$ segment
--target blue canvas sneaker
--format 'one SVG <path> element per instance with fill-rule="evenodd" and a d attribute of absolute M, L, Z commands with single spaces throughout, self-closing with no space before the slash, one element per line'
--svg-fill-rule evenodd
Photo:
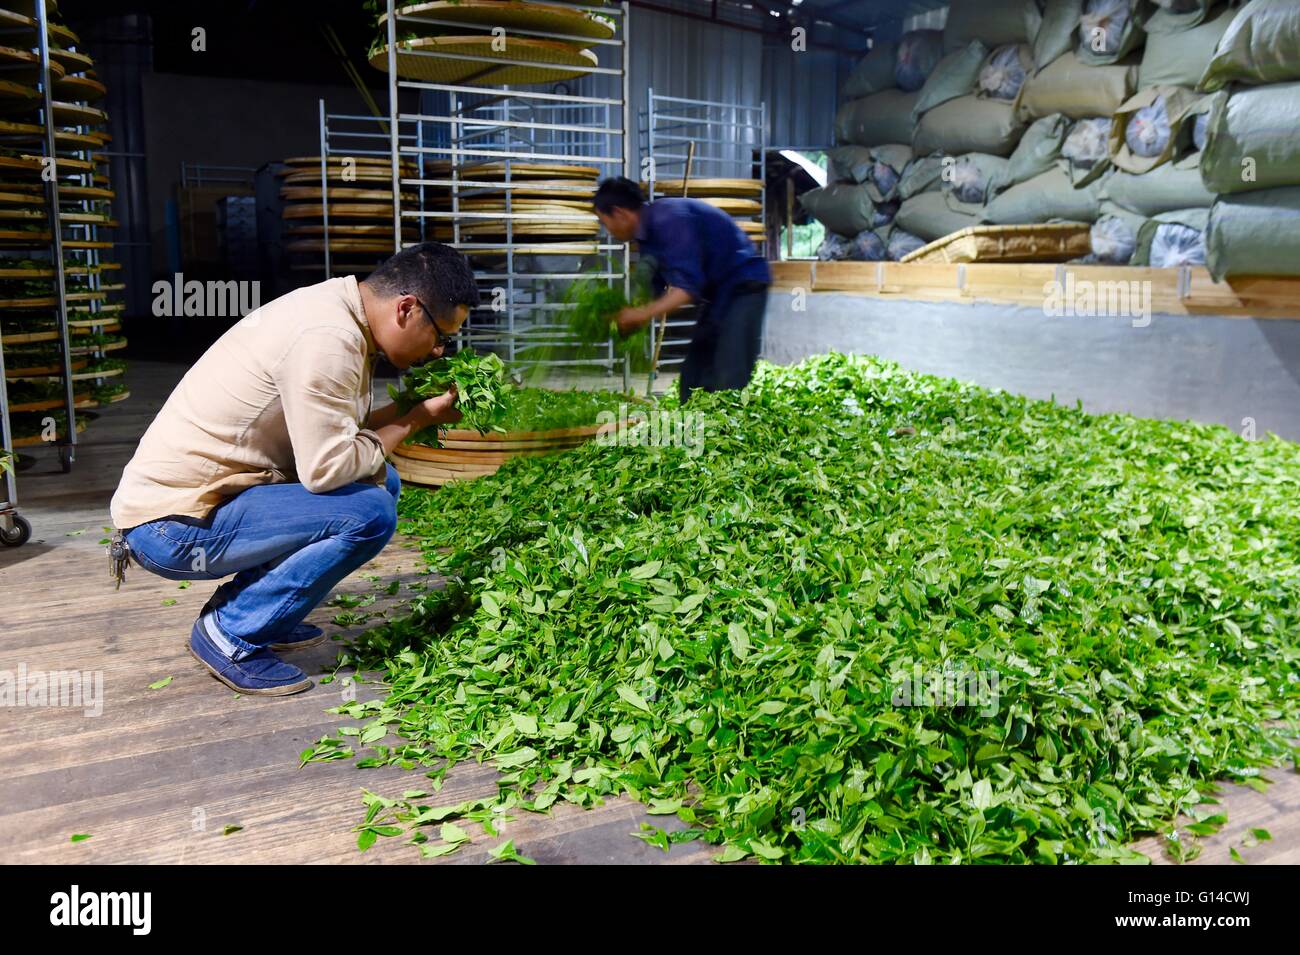
<path fill-rule="evenodd" d="M 295 694 L 311 688 L 313 683 L 300 668 L 284 662 L 268 649 L 261 649 L 237 662 L 229 658 L 208 634 L 201 618 L 194 623 L 190 641 L 190 652 L 214 677 L 241 694 L 274 696 Z"/>

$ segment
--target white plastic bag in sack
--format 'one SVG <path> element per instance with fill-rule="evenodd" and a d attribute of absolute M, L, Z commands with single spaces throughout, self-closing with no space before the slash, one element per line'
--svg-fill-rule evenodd
<path fill-rule="evenodd" d="M 1159 156 L 1169 143 L 1171 128 L 1164 96 L 1158 96 L 1151 104 L 1134 112 L 1130 118 L 1125 131 L 1125 140 L 1129 149 L 1134 155 L 1147 158 Z"/>
<path fill-rule="evenodd" d="M 1152 241 L 1149 259 L 1151 267 L 1160 268 L 1206 264 L 1206 247 L 1204 233 L 1188 226 L 1177 223 L 1163 223 L 1156 228 Z"/>
<path fill-rule="evenodd" d="M 1090 230 L 1090 246 L 1096 261 L 1112 264 L 1128 264 L 1136 249 L 1137 237 L 1127 223 L 1118 216 L 1108 215 L 1100 217 Z"/>

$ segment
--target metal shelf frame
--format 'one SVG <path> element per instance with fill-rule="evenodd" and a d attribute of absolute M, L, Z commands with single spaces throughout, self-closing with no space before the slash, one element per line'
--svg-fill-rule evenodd
<path fill-rule="evenodd" d="M 58 376 L 63 382 L 63 410 L 66 417 L 66 425 L 57 445 L 62 469 L 69 472 L 75 459 L 77 430 L 65 270 L 63 224 L 61 220 L 60 179 L 57 165 L 59 157 L 55 133 L 57 125 L 53 108 L 53 96 L 50 66 L 49 12 L 46 0 L 35 0 L 32 11 L 36 29 L 17 27 L 0 31 L 0 41 L 10 43 L 9 36 L 20 33 L 22 40 L 11 41 L 15 46 L 29 48 L 32 33 L 39 60 L 39 84 L 38 121 L 44 132 L 40 142 L 42 159 L 54 162 L 55 175 L 47 175 L 42 168 L 48 226 L 51 237 L 48 249 L 57 306 L 56 317 L 62 374 Z M 18 501 L 16 473 L 17 460 L 15 455 L 2 485 L 4 493 L 0 500 L 0 528 L 8 534 L 14 530 Z M 8 381 L 3 355 L 4 345 L 0 343 L 0 436 L 4 449 L 13 452 L 14 439 L 8 394 Z M 76 206 L 84 210 L 89 204 L 82 202 Z M 92 289 L 99 288 L 96 276 Z M 75 131 L 84 131 L 84 127 L 76 126 Z M 82 157 L 78 150 L 73 156 Z"/>
<path fill-rule="evenodd" d="M 388 134 L 392 180 L 394 251 L 402 248 L 402 225 L 417 222 L 421 238 L 430 237 L 436 225 L 451 226 L 448 244 L 468 254 L 491 252 L 505 263 L 475 267 L 480 285 L 489 284 L 491 302 L 474 310 L 456 338 L 458 345 L 496 351 L 513 367 L 593 367 L 622 372 L 625 391 L 631 385 L 628 359 L 618 356 L 611 338 L 595 357 L 560 359 L 549 353 L 552 346 L 576 345 L 555 315 L 569 307 L 551 300 L 556 283 L 597 276 L 631 291 L 631 246 L 604 238 L 556 240 L 517 233 L 517 226 L 533 222 L 591 222 L 590 214 L 540 213 L 514 209 L 516 190 L 562 190 L 564 186 L 540 186 L 513 176 L 516 163 L 550 163 L 597 166 L 601 176 L 632 175 L 628 57 L 629 3 L 594 6 L 565 3 L 566 8 L 602 15 L 616 26 L 612 37 L 592 38 L 535 29 L 512 29 L 509 34 L 577 42 L 597 53 L 599 65 L 586 69 L 606 95 L 587 95 L 562 91 L 407 80 L 397 76 L 398 29 L 451 26 L 467 34 L 491 30 L 486 26 L 439 19 L 436 14 L 404 13 L 395 0 L 387 0 Z M 485 64 L 522 64 L 542 70 L 572 71 L 573 67 L 487 55 L 453 54 L 431 50 L 402 54 Z M 469 211 L 461 203 L 485 192 L 504 194 L 504 212 Z M 580 271 L 561 261 L 554 272 L 543 267 L 554 256 L 584 257 L 593 252 L 600 261 L 599 272 Z M 504 239 L 474 237 L 463 229 L 479 221 L 504 222 Z M 501 174 L 490 179 L 465 179 L 464 169 L 498 163 Z M 403 113 L 398 104 L 403 91 L 414 91 L 421 108 Z M 401 161 L 415 159 L 417 175 L 403 177 Z M 415 205 L 403 199 L 403 190 L 419 194 Z M 435 194 L 446 204 L 450 208 L 435 208 Z"/>

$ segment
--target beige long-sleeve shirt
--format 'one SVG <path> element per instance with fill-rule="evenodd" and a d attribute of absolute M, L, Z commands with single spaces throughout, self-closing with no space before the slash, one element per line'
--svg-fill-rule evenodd
<path fill-rule="evenodd" d="M 123 476 L 111 504 L 112 521 L 121 531 L 168 516 L 206 517 L 219 503 L 255 485 L 297 481 L 314 494 L 327 492 L 356 481 L 376 478 L 383 471 L 385 453 L 378 434 L 363 427 L 370 413 L 372 372 L 377 350 L 364 313 L 357 280 L 349 275 L 297 290 L 256 309 L 225 333 L 184 376 L 144 435 Z"/>

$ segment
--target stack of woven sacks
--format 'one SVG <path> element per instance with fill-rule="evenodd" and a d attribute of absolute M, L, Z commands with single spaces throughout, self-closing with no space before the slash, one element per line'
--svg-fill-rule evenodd
<path fill-rule="evenodd" d="M 1290 0 L 1094 0 L 954 0 L 944 30 L 906 33 L 899 43 L 878 45 L 858 64 L 843 92 L 829 186 L 804 195 L 804 206 L 832 232 L 820 253 L 823 258 L 896 259 L 925 243 L 972 225 L 1073 222 L 1091 225 L 1092 262 L 1162 266 L 1209 263 L 1216 276 L 1247 270 L 1272 274 L 1300 273 L 1300 83 L 1300 2 Z"/>
<path fill-rule="evenodd" d="M 1295 0 L 1253 0 L 1239 12 L 1218 43 L 1215 54 L 1199 84 L 1202 90 L 1216 90 L 1210 104 L 1200 172 L 1205 187 L 1219 196 L 1210 211 L 1207 234 L 1208 266 L 1216 279 L 1231 275 L 1300 275 L 1300 3 Z"/>

